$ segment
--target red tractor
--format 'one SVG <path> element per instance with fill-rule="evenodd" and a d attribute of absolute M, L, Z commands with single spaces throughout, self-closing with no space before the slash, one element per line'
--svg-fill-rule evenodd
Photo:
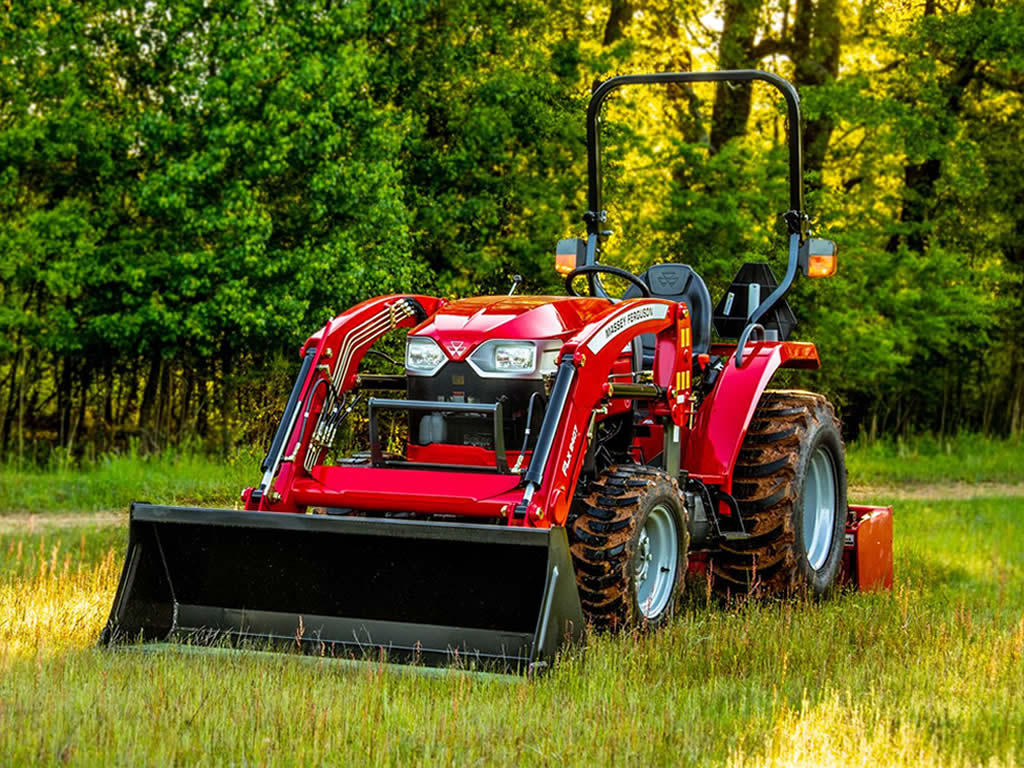
<path fill-rule="evenodd" d="M 261 482 L 243 492 L 244 511 L 132 505 L 129 552 L 103 641 L 187 639 L 192 642 L 252 640 L 345 656 L 386 650 L 390 659 L 443 663 L 459 656 L 518 670 L 548 663 L 563 642 L 592 627 L 660 626 L 672 616 L 688 571 L 702 573 L 718 593 L 827 595 L 840 581 L 865 589 L 892 585 L 892 509 L 847 506 L 843 439 L 832 405 L 818 393 L 766 389 L 778 368 L 815 369 L 820 363 L 814 344 L 786 340 L 795 320 L 784 298 L 798 274 L 825 278 L 836 271 L 835 245 L 809 236 L 803 206 L 799 101 L 793 86 L 776 75 L 755 71 L 638 75 L 612 78 L 595 89 L 587 115 L 589 194 L 586 239 L 559 242 L 556 262 L 570 296 L 489 296 L 452 301 L 418 294 L 372 298 L 334 318 L 302 346 L 300 371 L 264 463 Z M 627 84 L 763 80 L 780 90 L 788 107 L 790 176 L 789 258 L 779 284 L 766 264 L 745 264 L 716 304 L 697 271 L 681 263 L 656 264 L 639 276 L 599 263 L 604 226 L 599 159 L 599 114 L 607 94 Z M 360 373 L 360 362 L 376 341 L 395 329 L 407 329 L 404 372 L 392 376 Z M 330 462 L 340 427 L 358 405 L 368 416 L 368 451 Z M 407 432 L 398 451 L 380 433 L 382 413 L 407 413 Z M 609 296 L 600 278 L 611 273 L 632 284 L 622 298 Z M 578 277 L 585 277 L 590 296 L 573 290 Z"/>

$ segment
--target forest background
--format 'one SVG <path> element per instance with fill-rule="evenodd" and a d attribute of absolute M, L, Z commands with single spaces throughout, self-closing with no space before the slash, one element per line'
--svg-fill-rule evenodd
<path fill-rule="evenodd" d="M 527 293 L 561 292 L 552 264 L 555 241 L 582 234 L 585 203 L 584 110 L 594 80 L 639 71 L 762 68 L 792 79 L 803 97 L 808 209 L 815 232 L 840 243 L 838 276 L 799 284 L 790 297 L 800 323 L 794 337 L 817 341 L 825 367 L 808 386 L 827 392 L 839 406 L 849 437 L 970 431 L 1019 436 L 1024 429 L 1024 110 L 1024 5 L 1010 0 L 612 0 L 606 3 L 473 0 L 206 1 L 19 0 L 0 9 L 0 457 L 30 462 L 181 445 L 223 450 L 262 439 L 278 417 L 298 363 L 297 346 L 331 315 L 369 296 L 395 291 L 464 295 L 507 292 L 511 274 L 523 274 Z M 639 271 L 660 260 L 689 262 L 706 278 L 716 301 L 744 260 L 785 264 L 779 216 L 786 208 L 785 114 L 769 89 L 712 86 L 624 91 L 605 108 L 606 199 L 612 236 L 604 261 Z"/>

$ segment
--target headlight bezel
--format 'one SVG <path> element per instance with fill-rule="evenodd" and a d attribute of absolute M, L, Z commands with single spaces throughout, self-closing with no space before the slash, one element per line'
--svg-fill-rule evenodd
<path fill-rule="evenodd" d="M 479 377 L 487 379 L 505 378 L 539 380 L 557 370 L 557 356 L 564 342 L 557 339 L 540 340 L 499 338 L 484 341 L 463 359 Z M 407 375 L 429 377 L 436 375 L 451 359 L 440 342 L 430 336 L 410 336 L 406 338 L 405 367 Z M 503 345 L 530 349 L 530 368 L 512 369 L 498 369 L 495 363 L 495 351 Z M 412 346 L 421 345 L 430 351 L 432 361 L 437 361 L 433 367 L 413 366 L 411 359 Z"/>
<path fill-rule="evenodd" d="M 467 357 L 467 361 L 480 376 L 490 378 L 500 378 L 519 377 L 531 375 L 535 372 L 537 365 L 537 345 L 533 340 L 492 339 L 481 344 Z M 506 353 L 510 350 L 525 351 L 529 352 L 529 363 L 528 367 L 500 368 L 498 361 L 499 352 L 500 348 L 505 348 Z"/>
<path fill-rule="evenodd" d="M 529 379 L 533 380 L 542 379 L 546 371 L 558 368 L 555 360 L 563 342 L 558 340 L 502 339 L 490 339 L 479 346 L 465 359 L 481 378 Z M 529 369 L 498 369 L 494 361 L 496 349 L 502 345 L 531 347 L 531 365 Z"/>

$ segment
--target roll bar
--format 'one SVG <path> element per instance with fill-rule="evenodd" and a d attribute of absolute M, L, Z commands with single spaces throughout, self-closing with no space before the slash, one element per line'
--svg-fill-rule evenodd
<path fill-rule="evenodd" d="M 769 83 L 782 93 L 786 101 L 788 122 L 790 210 L 784 214 L 790 233 L 799 235 L 802 243 L 806 235 L 806 218 L 803 212 L 804 197 L 803 191 L 802 143 L 800 125 L 799 95 L 793 85 L 777 75 L 759 70 L 733 70 L 707 73 L 675 72 L 616 76 L 595 85 L 587 111 L 588 193 L 588 210 L 584 216 L 589 234 L 601 237 L 601 225 L 605 219 L 605 212 L 602 208 L 602 179 L 600 161 L 600 112 L 606 98 L 615 90 L 624 86 L 639 84 L 661 84 L 703 82 L 740 82 L 763 81 Z"/>
<path fill-rule="evenodd" d="M 808 220 L 804 210 L 802 139 L 798 93 L 792 84 L 778 75 L 758 70 L 733 70 L 727 71 L 698 73 L 680 72 L 641 74 L 617 76 L 595 84 L 587 111 L 588 209 L 584 215 L 588 234 L 584 264 L 596 264 L 603 235 L 602 226 L 606 219 L 606 212 L 602 207 L 602 179 L 600 161 L 600 112 L 606 98 L 615 90 L 627 85 L 708 82 L 767 82 L 781 92 L 786 102 L 788 121 L 789 177 L 790 209 L 783 215 L 789 231 L 789 256 L 786 273 L 782 282 L 752 314 L 748 323 L 756 323 L 787 294 L 796 276 L 800 254 L 808 235 Z M 608 297 L 598 279 L 596 294 Z"/>

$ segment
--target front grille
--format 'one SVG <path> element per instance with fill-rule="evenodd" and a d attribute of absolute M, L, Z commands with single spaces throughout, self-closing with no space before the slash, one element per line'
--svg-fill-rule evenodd
<path fill-rule="evenodd" d="M 408 399 L 439 402 L 488 403 L 502 402 L 505 449 L 519 451 L 523 442 L 530 396 L 534 393 L 544 394 L 543 381 L 508 378 L 483 378 L 466 362 L 448 362 L 434 377 L 408 376 Z M 475 446 L 493 450 L 494 437 L 491 416 L 484 414 L 410 413 L 409 441 L 415 445 L 446 444 Z M 532 436 L 537 434 L 544 410 L 539 401 L 534 407 Z"/>

